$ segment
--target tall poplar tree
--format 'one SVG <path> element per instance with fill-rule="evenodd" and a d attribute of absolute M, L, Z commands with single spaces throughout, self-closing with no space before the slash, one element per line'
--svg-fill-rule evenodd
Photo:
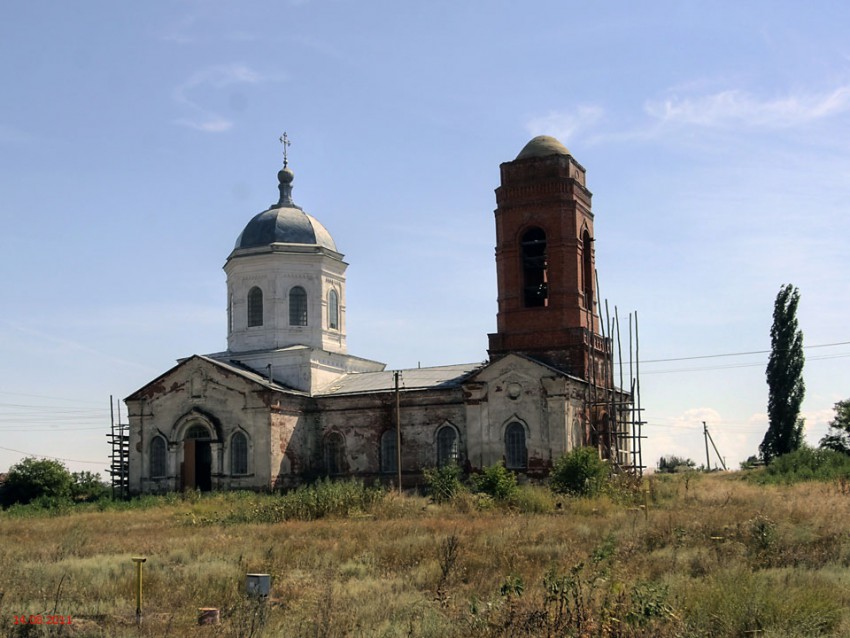
<path fill-rule="evenodd" d="M 803 336 L 799 329 L 796 314 L 799 301 L 799 291 L 790 283 L 780 289 L 775 301 L 771 334 L 771 352 L 766 371 L 766 380 L 769 387 L 768 410 L 769 422 L 768 429 L 759 448 L 763 458 L 768 463 L 774 458 L 798 449 L 802 442 L 803 421 L 799 417 L 800 408 L 805 392 L 802 370 L 804 365 Z"/>

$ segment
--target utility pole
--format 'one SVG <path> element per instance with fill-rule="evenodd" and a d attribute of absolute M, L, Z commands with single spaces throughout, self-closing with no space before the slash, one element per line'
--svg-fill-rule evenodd
<path fill-rule="evenodd" d="M 706 433 L 711 444 L 714 450 L 717 455 L 723 469 L 728 471 L 728 469 L 723 458 L 720 454 L 718 449 L 706 427 Z"/>
<path fill-rule="evenodd" d="M 400 495 L 402 492 L 402 468 L 401 461 L 402 457 L 401 448 L 401 431 L 400 408 L 400 396 L 399 383 L 400 371 L 394 371 L 395 391 L 395 409 L 396 431 L 396 456 L 397 472 L 398 490 Z"/>
<path fill-rule="evenodd" d="M 707 424 L 703 420 L 706 456 L 706 470 L 711 472 L 711 469 L 708 442 L 708 437 L 709 437 L 708 433 Z"/>

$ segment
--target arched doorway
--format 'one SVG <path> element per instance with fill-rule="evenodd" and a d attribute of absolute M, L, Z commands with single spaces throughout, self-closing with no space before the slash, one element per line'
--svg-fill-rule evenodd
<path fill-rule="evenodd" d="M 211 476 L 212 470 L 211 434 L 205 425 L 195 424 L 188 428 L 183 443 L 182 484 L 184 489 L 197 489 L 201 491 L 210 491 L 212 486 Z"/>

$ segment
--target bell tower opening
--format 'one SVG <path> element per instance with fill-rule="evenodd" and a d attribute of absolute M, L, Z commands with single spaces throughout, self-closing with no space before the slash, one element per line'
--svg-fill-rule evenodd
<path fill-rule="evenodd" d="M 583 283 L 584 303 L 586 309 L 594 310 L 594 287 L 593 283 L 595 271 L 592 250 L 592 239 L 588 231 L 585 228 L 582 238 L 582 263 Z"/>
<path fill-rule="evenodd" d="M 523 233 L 521 241 L 521 247 L 524 289 L 524 304 L 526 308 L 539 307 L 544 307 L 548 305 L 548 285 L 546 251 L 546 233 L 540 228 L 534 227 Z"/>

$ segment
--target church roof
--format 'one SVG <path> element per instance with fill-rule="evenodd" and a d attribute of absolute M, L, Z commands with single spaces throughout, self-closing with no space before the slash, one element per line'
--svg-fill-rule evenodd
<path fill-rule="evenodd" d="M 312 245 L 317 245 L 337 252 L 335 243 L 330 234 L 322 224 L 312 216 L 297 208 L 283 207 L 274 207 L 260 213 L 250 220 L 238 238 L 235 245 L 235 249 L 257 247 L 269 245 L 273 243 L 286 243 Z"/>
<path fill-rule="evenodd" d="M 471 375 L 485 365 L 481 363 L 468 363 L 434 367 L 409 369 L 401 370 L 400 387 L 401 391 L 436 389 L 444 389 L 457 387 Z M 395 386 L 394 371 L 350 373 L 336 380 L 328 387 L 315 394 L 318 396 L 323 396 L 394 391 Z"/>
<path fill-rule="evenodd" d="M 305 396 L 304 392 L 290 387 L 278 381 L 272 380 L 248 367 L 234 361 L 226 362 L 202 355 L 193 355 L 179 361 L 176 365 L 127 397 L 124 401 L 138 400 L 145 397 L 149 388 L 155 388 L 170 375 L 193 360 L 199 360 L 226 370 L 231 373 L 271 390 Z"/>
<path fill-rule="evenodd" d="M 569 150 L 558 140 L 552 136 L 541 135 L 530 140 L 520 152 L 516 158 L 516 160 L 526 159 L 534 157 L 545 157 L 555 155 L 570 155 Z"/>
<path fill-rule="evenodd" d="M 291 194 L 294 172 L 285 166 L 278 173 L 280 197 L 279 201 L 268 209 L 258 214 L 251 219 L 237 239 L 234 249 L 252 248 L 270 245 L 276 243 L 315 245 L 337 252 L 336 245 L 331 235 L 319 221 L 305 212 L 293 202 Z"/>

